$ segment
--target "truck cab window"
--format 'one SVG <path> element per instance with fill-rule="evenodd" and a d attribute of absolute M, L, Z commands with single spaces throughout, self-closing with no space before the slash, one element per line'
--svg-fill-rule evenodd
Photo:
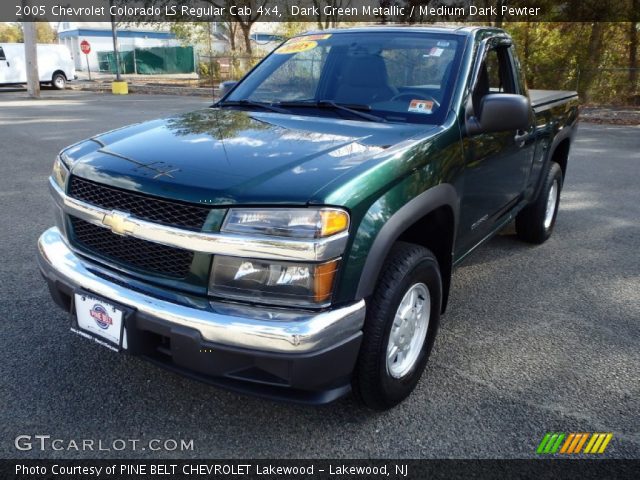
<path fill-rule="evenodd" d="M 492 93 L 516 93 L 515 85 L 510 55 L 507 47 L 500 47 L 489 50 L 481 67 L 478 79 L 473 95 L 473 108 L 478 115 L 482 98 L 486 95 Z"/>
<path fill-rule="evenodd" d="M 485 63 L 487 72 L 489 89 L 489 93 L 515 93 L 515 87 L 513 79 L 510 57 L 507 48 L 502 47 L 490 50 L 486 58 Z"/>
<path fill-rule="evenodd" d="M 292 38 L 261 62 L 231 93 L 225 102 L 241 102 L 240 108 L 246 108 L 247 102 L 269 103 L 288 109 L 294 115 L 310 115 L 354 118 L 354 113 L 346 113 L 343 107 L 349 106 L 369 112 L 377 120 L 402 123 L 440 123 L 447 113 L 454 86 L 450 80 L 462 58 L 463 44 L 456 35 L 444 33 L 430 34 L 408 32 L 401 34 L 381 30 L 373 35 L 357 31 L 307 35 Z M 330 102 L 339 105 L 331 107 Z"/>

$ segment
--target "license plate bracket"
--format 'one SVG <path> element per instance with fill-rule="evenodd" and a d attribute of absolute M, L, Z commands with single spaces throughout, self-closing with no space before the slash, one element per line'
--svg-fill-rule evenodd
<path fill-rule="evenodd" d="M 126 323 L 133 310 L 103 297 L 82 289 L 78 289 L 74 292 L 71 309 L 71 332 L 92 340 L 101 345 L 114 351 L 119 352 L 127 349 Z"/>

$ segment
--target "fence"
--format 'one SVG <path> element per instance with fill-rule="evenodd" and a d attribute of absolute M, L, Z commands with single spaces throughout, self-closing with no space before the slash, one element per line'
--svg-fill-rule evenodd
<path fill-rule="evenodd" d="M 164 74 L 191 73 L 196 71 L 193 46 L 185 47 L 155 47 L 143 49 L 138 48 L 128 51 L 119 52 L 120 60 L 120 71 L 124 74 Z M 98 52 L 99 70 L 102 72 L 108 72 L 115 73 L 116 69 L 115 55 L 113 51 Z"/>

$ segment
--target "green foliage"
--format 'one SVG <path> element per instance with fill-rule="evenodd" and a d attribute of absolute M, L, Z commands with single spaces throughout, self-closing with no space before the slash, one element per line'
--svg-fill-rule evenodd
<path fill-rule="evenodd" d="M 220 75 L 220 64 L 215 60 L 211 62 L 207 61 L 199 61 L 197 68 L 197 72 L 200 78 L 208 78 L 219 79 Z"/>
<path fill-rule="evenodd" d="M 23 41 L 23 35 L 22 30 L 19 24 L 15 23 L 0 23 L 0 42 L 9 43 L 19 43 Z"/>
<path fill-rule="evenodd" d="M 22 28 L 19 23 L 0 23 L 0 42 L 9 43 L 21 43 L 24 41 Z M 36 22 L 36 34 L 38 43 L 57 43 L 57 34 L 48 22 Z"/>
<path fill-rule="evenodd" d="M 197 44 L 206 44 L 207 36 L 209 33 L 210 23 L 206 22 L 177 22 L 171 24 L 171 32 L 175 34 L 177 39 L 184 45 L 187 46 Z"/>
<path fill-rule="evenodd" d="M 231 62 L 230 79 L 240 79 L 247 73 L 260 61 L 260 57 L 249 57 L 245 55 L 240 55 L 232 54 L 230 58 Z"/>
<path fill-rule="evenodd" d="M 544 89 L 566 89 L 578 91 L 583 102 L 594 103 L 612 103 L 616 104 L 633 103 L 640 93 L 640 84 L 637 73 L 637 53 L 631 49 L 634 34 L 637 38 L 639 25 L 633 30 L 629 22 L 593 22 L 589 23 L 567 22 L 560 23 L 538 22 L 502 24 L 504 28 L 513 36 L 529 88 Z"/>
<path fill-rule="evenodd" d="M 57 34 L 48 22 L 36 22 L 36 35 L 38 43 L 57 43 Z"/>
<path fill-rule="evenodd" d="M 312 30 L 316 28 L 316 24 L 309 22 L 301 22 L 291 21 L 287 20 L 279 24 L 278 33 L 286 38 L 291 38 L 307 31 Z"/>

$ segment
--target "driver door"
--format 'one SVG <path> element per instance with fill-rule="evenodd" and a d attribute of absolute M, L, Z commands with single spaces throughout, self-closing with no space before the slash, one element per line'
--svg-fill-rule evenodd
<path fill-rule="evenodd" d="M 463 244 L 459 246 L 465 251 L 471 248 L 494 230 L 522 197 L 533 158 L 535 143 L 533 137 L 525 132 L 514 130 L 468 135 L 463 138 L 465 157 L 464 190 L 461 205 L 461 213 L 459 237 Z M 493 93 L 508 93 L 521 94 L 515 71 L 510 45 L 499 45 L 490 48 L 484 58 L 476 86 L 472 94 L 472 101 L 474 110 L 478 109 L 484 96 Z"/>

